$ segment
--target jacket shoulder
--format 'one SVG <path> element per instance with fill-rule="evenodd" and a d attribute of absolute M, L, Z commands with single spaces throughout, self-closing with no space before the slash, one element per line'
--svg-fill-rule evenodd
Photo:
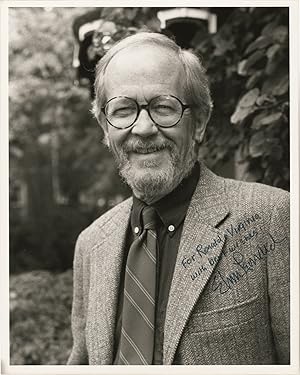
<path fill-rule="evenodd" d="M 278 225 L 289 225 L 290 203 L 290 193 L 282 189 L 259 183 L 253 182 L 247 182 L 228 179 L 224 179 L 224 186 L 228 201 L 228 205 L 232 213 L 234 212 L 240 216 L 256 213 L 267 218 L 274 218 Z"/>
<path fill-rule="evenodd" d="M 232 209 L 238 211 L 248 211 L 252 209 L 254 210 L 258 208 L 264 209 L 269 207 L 273 209 L 282 206 L 288 207 L 290 194 L 285 190 L 260 183 L 254 182 L 247 182 L 239 180 L 221 177 L 215 174 L 202 163 L 201 166 L 201 172 L 198 186 L 200 193 L 198 197 L 201 200 L 207 196 L 211 196 L 213 194 L 223 195 L 228 204 L 228 208 L 232 211 Z"/>
<path fill-rule="evenodd" d="M 225 178 L 224 181 L 225 185 L 225 189 L 228 195 L 233 201 L 241 202 L 252 202 L 252 204 L 260 204 L 269 205 L 273 206 L 281 203 L 285 203 L 289 202 L 289 192 L 284 190 L 280 188 L 274 187 L 260 183 L 254 182 L 248 182 L 230 179 Z"/>
<path fill-rule="evenodd" d="M 132 198 L 130 197 L 109 210 L 94 221 L 86 228 L 81 232 L 78 238 L 77 243 L 84 243 L 86 247 L 91 248 L 95 245 L 100 243 L 106 238 L 107 234 L 111 229 L 119 227 L 119 223 L 124 223 L 124 220 L 128 219 L 129 217 L 132 205 Z"/>

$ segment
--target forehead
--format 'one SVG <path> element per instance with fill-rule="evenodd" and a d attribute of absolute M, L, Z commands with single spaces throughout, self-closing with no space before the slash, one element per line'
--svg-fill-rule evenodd
<path fill-rule="evenodd" d="M 182 91 L 182 81 L 184 72 L 182 64 L 175 52 L 166 48 L 157 46 L 140 44 L 126 48 L 115 55 L 107 66 L 104 79 L 105 91 L 110 92 L 123 87 L 141 86 L 145 87 L 152 86 L 161 86 L 173 91 Z"/>

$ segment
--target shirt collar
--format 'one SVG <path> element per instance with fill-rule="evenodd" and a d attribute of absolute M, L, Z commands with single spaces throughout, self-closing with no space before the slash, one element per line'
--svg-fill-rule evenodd
<path fill-rule="evenodd" d="M 199 179 L 200 171 L 200 167 L 198 162 L 196 162 L 191 173 L 187 178 L 183 179 L 179 185 L 170 193 L 152 205 L 156 210 L 162 222 L 170 236 L 174 235 L 177 229 L 184 220 L 190 201 Z M 140 235 L 141 227 L 141 211 L 146 204 L 134 196 L 133 197 L 133 205 L 131 217 L 131 224 L 133 232 Z M 138 232 L 136 228 L 139 228 Z"/>

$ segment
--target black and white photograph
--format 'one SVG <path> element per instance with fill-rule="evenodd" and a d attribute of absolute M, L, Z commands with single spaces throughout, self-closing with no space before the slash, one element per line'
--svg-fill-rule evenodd
<path fill-rule="evenodd" d="M 0 10 L 7 23 L 7 91 L 1 89 L 1 106 L 7 109 L 7 129 L 4 133 L 3 171 L 9 172 L 0 193 L 6 198 L 0 218 L 5 222 L 1 247 L 4 255 L 2 296 L 6 298 L 2 370 L 4 374 L 34 373 L 77 374 L 144 374 L 147 366 L 152 366 L 147 374 L 188 373 L 244 374 L 249 373 L 298 374 L 299 368 L 299 280 L 299 154 L 298 81 L 295 40 L 299 40 L 299 5 L 291 1 L 231 2 L 224 7 L 221 2 L 201 2 L 172 6 L 155 3 L 133 7 L 129 1 L 102 5 L 50 2 L 10 2 Z"/>

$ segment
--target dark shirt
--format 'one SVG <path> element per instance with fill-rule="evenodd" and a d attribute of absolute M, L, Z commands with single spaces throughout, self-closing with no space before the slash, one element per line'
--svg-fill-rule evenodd
<path fill-rule="evenodd" d="M 190 175 L 185 179 L 170 193 L 152 205 L 156 210 L 158 215 L 157 230 L 158 243 L 157 272 L 157 290 L 155 330 L 155 339 L 154 364 L 162 364 L 163 352 L 163 332 L 167 303 L 175 264 L 182 231 L 184 219 L 192 196 L 198 181 L 200 168 L 198 163 L 196 163 Z M 116 358 L 119 344 L 121 328 L 125 269 L 128 251 L 132 242 L 140 234 L 135 234 L 134 228 L 141 228 L 142 224 L 141 219 L 141 211 L 146 204 L 133 196 L 133 206 L 131 214 L 131 225 L 127 234 L 127 239 L 126 252 L 123 263 L 119 293 L 119 301 L 117 315 L 117 321 L 115 335 L 115 343 L 114 358 Z"/>

